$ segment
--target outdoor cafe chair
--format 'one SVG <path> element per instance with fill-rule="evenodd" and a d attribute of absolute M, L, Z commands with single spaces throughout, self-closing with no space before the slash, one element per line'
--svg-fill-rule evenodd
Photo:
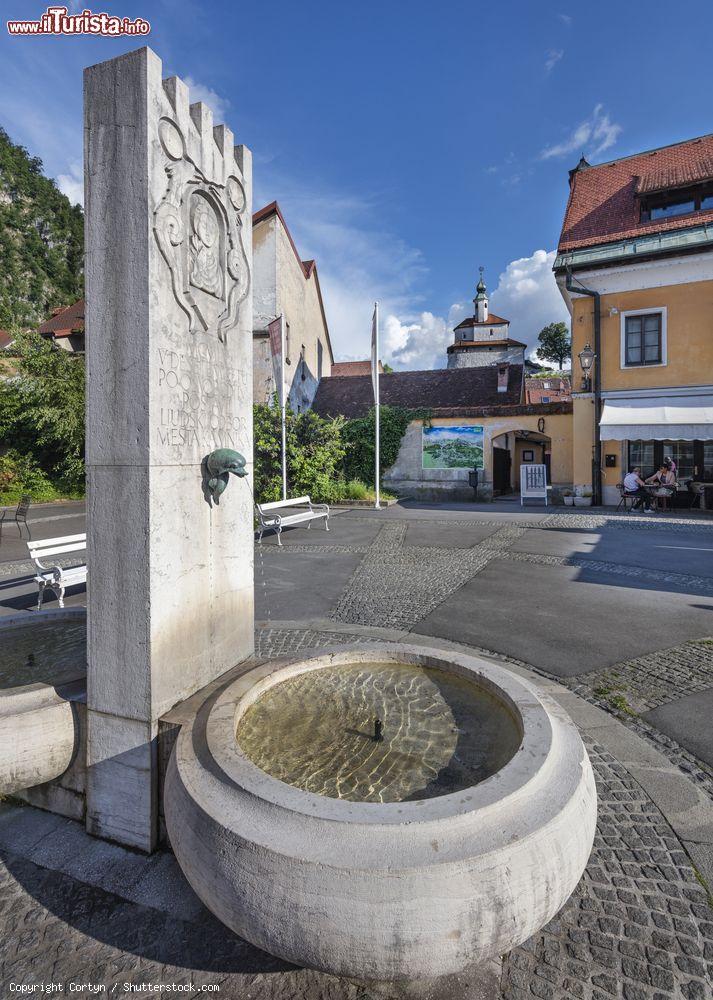
<path fill-rule="evenodd" d="M 32 500 L 29 495 L 23 495 L 13 515 L 7 510 L 3 511 L 0 517 L 0 541 L 2 537 L 2 529 L 4 524 L 13 520 L 16 524 L 21 538 L 22 532 L 21 524 L 24 524 L 28 536 L 31 540 L 31 534 L 29 526 L 27 522 L 27 516 Z"/>
<path fill-rule="evenodd" d="M 623 483 L 617 483 L 616 487 L 620 495 L 620 500 L 615 512 L 618 512 L 622 507 L 624 511 L 630 513 L 633 506 L 637 499 L 637 495 L 629 493 L 626 490 Z"/>

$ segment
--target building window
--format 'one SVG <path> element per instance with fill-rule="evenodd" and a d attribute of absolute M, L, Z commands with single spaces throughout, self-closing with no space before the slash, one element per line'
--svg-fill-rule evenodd
<path fill-rule="evenodd" d="M 695 188 L 680 189 L 674 192 L 661 192 L 641 199 L 640 208 L 640 218 L 642 222 L 653 221 L 713 209 L 713 185 L 708 183 Z"/>
<path fill-rule="evenodd" d="M 550 397 L 548 396 L 542 396 L 541 398 L 541 402 L 544 403 L 549 403 L 550 401 Z"/>
<path fill-rule="evenodd" d="M 679 481 L 690 479 L 694 476 L 694 441 L 664 441 L 662 460 L 666 457 L 671 457 L 676 465 L 676 476 Z"/>
<path fill-rule="evenodd" d="M 646 310 L 626 311 L 621 314 L 621 367 L 636 367 L 666 364 L 666 309 Z"/>
<path fill-rule="evenodd" d="M 322 343 L 319 339 L 317 345 L 317 377 L 319 381 L 322 377 L 323 367 L 323 348 Z"/>
<path fill-rule="evenodd" d="M 628 466 L 629 470 L 639 466 L 643 478 L 653 475 L 656 470 L 654 448 L 656 444 L 652 441 L 630 441 L 628 448 Z"/>
<path fill-rule="evenodd" d="M 713 441 L 702 442 L 702 464 L 703 468 L 702 475 L 702 480 L 708 482 L 713 482 Z"/>

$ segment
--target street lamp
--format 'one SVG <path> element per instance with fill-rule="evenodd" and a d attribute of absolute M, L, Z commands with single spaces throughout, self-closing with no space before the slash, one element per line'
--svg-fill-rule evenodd
<path fill-rule="evenodd" d="M 590 373 L 595 360 L 596 356 L 588 342 L 578 356 L 583 374 L 582 385 L 582 391 L 591 391 L 591 378 Z"/>

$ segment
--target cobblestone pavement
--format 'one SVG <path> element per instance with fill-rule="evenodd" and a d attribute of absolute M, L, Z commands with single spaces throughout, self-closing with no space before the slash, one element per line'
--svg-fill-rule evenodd
<path fill-rule="evenodd" d="M 657 531 L 663 528 L 676 532 L 713 533 L 713 517 L 677 517 L 641 515 L 618 515 L 611 513 L 571 513 L 559 511 L 537 517 L 520 515 L 516 507 L 508 515 L 515 515 L 517 526 L 527 528 L 554 528 L 568 530 L 598 530 L 603 529 Z M 434 516 L 426 518 L 430 524 L 463 527 L 475 527 L 486 525 L 501 527 L 507 523 L 502 517 L 495 518 L 485 513 L 481 516 L 470 518 L 440 518 L 434 511 Z M 395 523 L 402 520 L 414 523 L 413 519 L 395 514 L 388 519 L 388 523 Z M 367 520 L 373 523 L 372 519 L 363 515 L 350 515 L 350 520 Z"/>
<path fill-rule="evenodd" d="M 519 552 L 503 552 L 501 557 L 513 561 L 552 566 L 572 566 L 586 569 L 592 572 L 599 572 L 634 580 L 639 580 L 663 584 L 669 584 L 701 594 L 713 594 L 713 576 L 707 577 L 652 569 L 578 556 L 561 557 L 553 555 Z"/>
<path fill-rule="evenodd" d="M 350 644 L 361 644 L 380 641 L 360 633 L 333 632 L 313 629 L 291 629 L 269 626 L 257 629 L 255 637 L 255 657 L 267 659 L 292 655 L 311 648 Z"/>
<path fill-rule="evenodd" d="M 639 714 L 694 692 L 713 687 L 713 638 L 705 638 L 687 642 L 665 650 L 632 659 L 603 670 L 590 672 L 564 681 L 582 696 L 593 695 L 611 703 Z"/>
<path fill-rule="evenodd" d="M 507 524 L 471 549 L 454 549 L 423 546 L 415 547 L 403 546 L 408 524 L 399 522 L 384 525 L 343 592 L 331 616 L 336 621 L 389 628 L 409 628 L 425 617 L 449 596 L 503 552 L 527 530 L 524 526 Z"/>
<path fill-rule="evenodd" d="M 713 799 L 713 769 L 684 748 L 675 740 L 660 731 L 639 716 L 643 713 L 694 693 L 713 688 L 713 638 L 703 638 L 623 662 L 605 669 L 564 678 L 554 678 L 581 697 L 613 714 L 629 729 L 653 745 L 687 776 L 694 781 Z"/>

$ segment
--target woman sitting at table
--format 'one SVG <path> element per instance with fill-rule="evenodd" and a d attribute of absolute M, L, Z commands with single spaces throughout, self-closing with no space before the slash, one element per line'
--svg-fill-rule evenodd
<path fill-rule="evenodd" d="M 669 498 L 673 497 L 676 491 L 676 476 L 674 471 L 670 468 L 663 464 L 657 472 L 646 480 L 647 485 L 657 485 L 654 495 L 657 499 L 657 505 L 666 511 Z"/>

